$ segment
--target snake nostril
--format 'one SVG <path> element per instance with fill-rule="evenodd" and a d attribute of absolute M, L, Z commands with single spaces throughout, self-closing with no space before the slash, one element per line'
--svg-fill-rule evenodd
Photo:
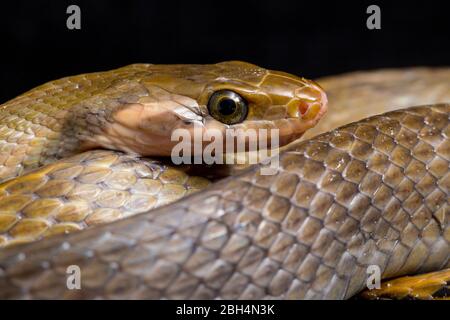
<path fill-rule="evenodd" d="M 309 106 L 309 103 L 308 103 L 304 101 L 300 101 L 298 107 L 298 109 L 301 115 L 305 115 L 308 110 Z"/>

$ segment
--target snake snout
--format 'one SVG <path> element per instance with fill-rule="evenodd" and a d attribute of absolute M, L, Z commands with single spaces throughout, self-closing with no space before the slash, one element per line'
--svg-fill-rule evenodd
<path fill-rule="evenodd" d="M 288 108 L 290 116 L 296 118 L 300 118 L 304 120 L 319 120 L 327 110 L 328 104 L 328 100 L 325 91 L 317 84 L 311 81 L 309 85 L 300 88 L 295 91 L 295 97 Z"/>

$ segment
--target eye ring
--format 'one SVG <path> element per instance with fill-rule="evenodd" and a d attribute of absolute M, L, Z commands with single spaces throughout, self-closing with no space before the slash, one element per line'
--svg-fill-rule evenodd
<path fill-rule="evenodd" d="M 242 122 L 245 120 L 248 114 L 248 105 L 245 99 L 237 93 L 233 91 L 229 90 L 220 90 L 213 93 L 210 98 L 208 104 L 208 110 L 211 116 L 215 119 L 225 124 L 230 125 Z"/>

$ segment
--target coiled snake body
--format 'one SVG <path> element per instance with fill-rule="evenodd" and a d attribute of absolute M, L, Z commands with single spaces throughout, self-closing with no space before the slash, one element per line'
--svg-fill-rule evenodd
<path fill-rule="evenodd" d="M 5 181 L 0 186 L 0 239 L 7 248 L 0 250 L 0 298 L 200 298 L 249 299 L 272 298 L 295 299 L 339 299 L 351 297 L 366 286 L 367 266 L 377 265 L 385 278 L 449 268 L 449 247 L 448 208 L 450 147 L 449 104 L 433 104 L 450 101 L 450 69 L 421 69 L 354 74 L 320 81 L 329 94 L 331 115 L 313 129 L 318 133 L 366 116 L 389 111 L 387 107 L 430 104 L 386 113 L 353 123 L 304 141 L 297 140 L 282 151 L 275 175 L 260 175 L 260 164 L 210 185 L 205 178 L 190 175 L 182 169 L 138 156 L 167 155 L 172 146 L 166 137 L 169 131 L 196 121 L 206 128 L 226 128 L 208 114 L 207 103 L 212 93 L 225 89 L 237 92 L 249 103 L 247 121 L 230 125 L 244 128 L 280 128 L 281 145 L 296 139 L 306 130 L 315 125 L 326 109 L 326 99 L 320 87 L 304 79 L 238 62 L 208 66 L 162 66 L 136 65 L 109 72 L 63 79 L 40 87 L 2 106 L 0 136 L 3 140 L 0 173 Z M 78 265 L 82 275 L 82 289 L 70 290 L 66 287 L 67 266 Z M 128 216 L 123 220 L 18 246 L 56 233 L 66 233 Z M 159 209 L 153 209 L 199 189 L 203 190 Z M 82 151 L 101 147 L 118 151 Z"/>

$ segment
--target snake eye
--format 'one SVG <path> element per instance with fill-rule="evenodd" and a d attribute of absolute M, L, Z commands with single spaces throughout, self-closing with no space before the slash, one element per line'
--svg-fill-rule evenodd
<path fill-rule="evenodd" d="M 248 106 L 246 101 L 238 94 L 232 91 L 228 90 L 221 90 L 212 94 L 209 100 L 208 105 L 208 109 L 211 116 L 217 120 L 223 123 L 230 125 L 238 123 L 244 121 L 247 116 L 248 112 Z"/>

